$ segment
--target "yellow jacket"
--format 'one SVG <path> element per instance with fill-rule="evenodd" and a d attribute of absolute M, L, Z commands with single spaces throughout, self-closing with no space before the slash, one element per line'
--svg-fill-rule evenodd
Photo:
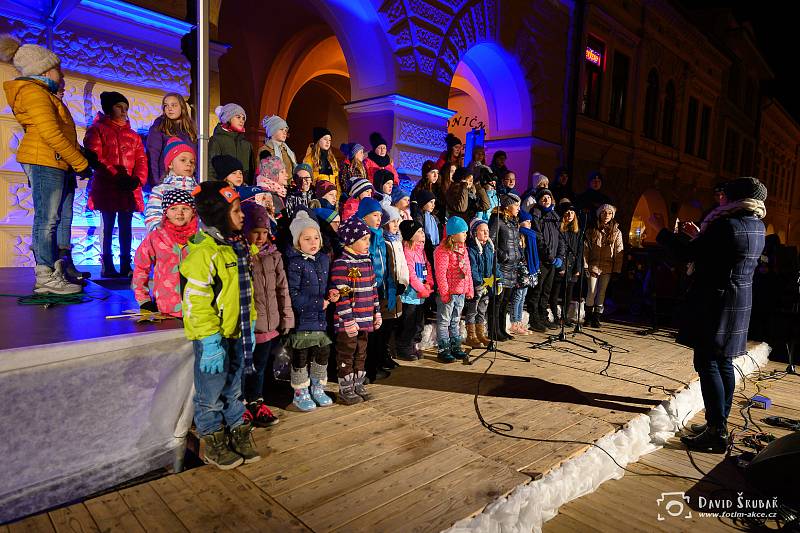
<path fill-rule="evenodd" d="M 308 148 L 305 156 L 303 162 L 309 164 L 312 168 L 312 188 L 320 180 L 328 181 L 334 184 L 337 190 L 337 197 L 341 195 L 341 186 L 339 182 L 339 171 L 338 164 L 332 152 L 332 149 L 328 151 L 328 160 L 332 170 L 332 174 L 320 174 L 320 164 L 314 160 L 314 150 L 315 146 L 312 142 Z"/>
<path fill-rule="evenodd" d="M 22 78 L 4 82 L 3 86 L 7 100 L 17 120 L 26 132 L 17 151 L 17 162 L 50 167 L 67 170 L 71 167 L 79 173 L 88 167 L 88 162 L 79 149 L 75 124 L 67 108 L 56 95 L 51 93 L 43 83 L 37 80 Z"/>

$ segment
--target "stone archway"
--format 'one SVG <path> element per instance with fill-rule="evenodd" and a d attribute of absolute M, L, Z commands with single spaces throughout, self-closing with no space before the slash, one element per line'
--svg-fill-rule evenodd
<path fill-rule="evenodd" d="M 655 189 L 648 189 L 642 193 L 637 203 L 631 220 L 628 240 L 632 246 L 639 247 L 645 244 L 651 244 L 656 242 L 656 231 L 648 221 L 651 215 L 660 214 L 665 223 L 669 224 L 670 220 L 669 215 L 669 211 L 666 202 L 660 192 Z"/>

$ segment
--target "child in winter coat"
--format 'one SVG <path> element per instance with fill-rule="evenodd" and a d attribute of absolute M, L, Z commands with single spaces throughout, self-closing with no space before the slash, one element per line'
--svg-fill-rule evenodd
<path fill-rule="evenodd" d="M 373 187 L 368 180 L 362 178 L 352 179 L 352 184 L 349 193 L 349 198 L 343 203 L 341 215 L 343 222 L 355 214 L 359 207 L 360 202 L 365 198 L 372 197 L 373 191 Z"/>
<path fill-rule="evenodd" d="M 618 274 L 622 271 L 623 251 L 623 241 L 619 225 L 614 218 L 616 213 L 616 208 L 609 204 L 602 204 L 597 210 L 596 226 L 586 231 L 584 249 L 585 264 L 589 273 L 588 290 L 586 301 L 586 314 L 590 327 L 600 328 L 600 316 L 603 312 L 605 296 L 612 274 Z"/>
<path fill-rule="evenodd" d="M 578 256 L 580 245 L 579 226 L 575 208 L 567 198 L 560 201 L 557 210 L 561 218 L 560 237 L 564 244 L 564 251 L 565 263 L 560 270 L 556 272 L 550 299 L 551 309 L 559 325 L 564 321 L 566 326 L 574 325 L 568 317 L 568 311 L 571 304 L 574 287 L 579 278 L 580 266 Z M 558 307 L 558 300 L 562 301 L 560 313 Z"/>
<path fill-rule="evenodd" d="M 556 212 L 552 192 L 545 188 L 539 188 L 535 195 L 536 204 L 531 211 L 532 218 L 532 227 L 536 232 L 540 263 L 540 272 L 537 285 L 527 292 L 526 301 L 529 317 L 529 328 L 534 331 L 545 332 L 547 328 L 554 329 L 558 328 L 555 321 L 548 318 L 548 310 L 550 306 L 550 297 L 555 273 L 563 268 L 564 244 L 560 237 L 560 218 Z"/>
<path fill-rule="evenodd" d="M 293 404 L 301 411 L 312 411 L 318 406 L 322 407 L 331 405 L 332 401 L 325 393 L 324 387 L 327 383 L 327 367 L 331 341 L 326 333 L 326 307 L 337 300 L 338 294 L 334 291 L 326 291 L 330 264 L 328 255 L 322 252 L 322 241 L 319 227 L 306 210 L 300 210 L 290 224 L 292 246 L 288 251 L 288 278 L 289 292 L 296 319 L 296 331 L 289 336 L 289 345 L 292 349 L 291 385 L 294 390 Z"/>
<path fill-rule="evenodd" d="M 162 199 L 165 192 L 171 189 L 178 189 L 190 192 L 198 185 L 194 177 L 196 157 L 194 147 L 177 137 L 170 137 L 164 147 L 164 163 L 168 174 L 162 178 L 160 183 L 151 190 L 144 212 L 144 220 L 147 231 L 151 232 L 158 228 L 162 220 L 163 212 Z"/>
<path fill-rule="evenodd" d="M 380 327 L 382 322 L 372 261 L 369 255 L 371 230 L 359 216 L 353 216 L 342 223 L 338 232 L 342 243 L 345 247 L 342 255 L 334 261 L 331 271 L 330 287 L 338 291 L 340 296 L 335 308 L 334 323 L 336 334 L 336 344 L 337 370 L 339 385 L 338 402 L 349 406 L 371 398 L 364 384 L 366 376 L 365 367 L 366 352 L 369 333 Z"/>
<path fill-rule="evenodd" d="M 345 143 L 340 145 L 340 150 L 345 156 L 340 173 L 340 182 L 343 191 L 350 191 L 353 181 L 358 178 L 367 178 L 367 173 L 364 164 L 366 153 L 364 148 L 361 144 L 353 142 L 354 143 Z"/>
<path fill-rule="evenodd" d="M 311 191 L 312 187 L 311 167 L 305 163 L 301 163 L 294 168 L 292 179 L 292 186 L 289 190 L 286 200 L 286 212 L 288 217 L 292 218 L 297 211 L 299 207 L 310 208 L 317 207 L 311 203 L 315 201 L 313 192 Z"/>
<path fill-rule="evenodd" d="M 208 145 L 209 160 L 213 160 L 214 156 L 226 154 L 235 158 L 241 162 L 244 179 L 247 183 L 252 183 L 254 166 L 252 145 L 244 135 L 245 130 L 246 114 L 244 110 L 239 104 L 229 103 L 218 107 L 214 110 L 220 121 L 215 128 Z M 224 179 L 226 176 L 218 176 L 213 166 L 209 166 L 209 179 Z"/>
<path fill-rule="evenodd" d="M 540 263 L 538 253 L 537 233 L 532 229 L 532 215 L 524 210 L 519 210 L 519 231 L 522 255 L 525 259 L 526 268 L 517 279 L 516 285 L 513 289 L 511 307 L 511 332 L 523 336 L 533 334 L 522 321 L 522 317 L 527 293 L 531 287 L 529 280 L 532 275 L 537 276 L 537 283 L 540 270 Z"/>
<path fill-rule="evenodd" d="M 236 157 L 225 154 L 213 156 L 211 162 L 211 166 L 214 170 L 217 179 L 227 182 L 230 186 L 236 189 L 244 184 L 243 164 Z"/>
<path fill-rule="evenodd" d="M 98 155 L 99 165 L 95 169 L 87 208 L 101 210 L 103 219 L 102 262 L 102 277 L 130 276 L 132 272 L 131 261 L 132 219 L 133 213 L 144 209 L 142 187 L 146 182 L 148 174 L 148 162 L 141 137 L 131 128 L 128 119 L 128 100 L 119 92 L 102 92 L 101 97 L 102 112 L 98 114 L 93 124 L 87 129 L 84 145 Z M 116 271 L 113 264 L 112 249 L 113 229 L 117 219 L 119 226 L 119 243 L 120 273 Z"/>
<path fill-rule="evenodd" d="M 398 187 L 392 191 L 392 206 L 397 208 L 403 221 L 412 219 L 410 211 L 410 196 L 402 188 Z"/>
<path fill-rule="evenodd" d="M 401 298 L 409 281 L 409 272 L 402 244 L 402 237 L 399 231 L 399 225 L 401 221 L 400 212 L 395 208 L 390 206 L 383 209 L 382 224 L 386 255 L 385 260 L 386 271 L 383 284 L 378 286 L 378 293 L 381 305 L 381 313 L 383 320 L 383 325 L 370 336 L 368 348 L 367 367 L 368 378 L 372 379 L 370 364 L 370 360 L 372 356 L 379 367 L 387 372 L 399 365 L 391 359 L 389 348 L 391 337 L 404 310 Z"/>
<path fill-rule="evenodd" d="M 399 186 L 399 176 L 388 153 L 388 143 L 379 132 L 372 132 L 369 137 L 372 150 L 368 152 L 367 157 L 364 161 L 364 165 L 367 173 L 367 177 L 371 183 L 373 183 L 378 190 L 378 184 L 375 183 L 374 176 L 378 170 L 385 170 L 391 173 L 393 177 L 394 184 Z"/>
<path fill-rule="evenodd" d="M 394 189 L 394 176 L 388 170 L 382 169 L 378 169 L 373 176 L 373 186 L 378 193 L 375 197 L 380 201 L 382 207 L 387 207 L 391 206 L 392 200 L 392 193 Z"/>
<path fill-rule="evenodd" d="M 466 344 L 471 347 L 478 348 L 489 345 L 490 340 L 487 336 L 487 319 L 490 303 L 490 292 L 500 279 L 498 272 L 494 268 L 495 255 L 494 246 L 490 238 L 488 223 L 483 219 L 475 217 L 470 224 L 467 246 L 470 262 L 474 297 L 466 300 L 464 310 L 464 315 L 467 333 Z"/>
<path fill-rule="evenodd" d="M 469 255 L 465 244 L 468 228 L 466 221 L 454 215 L 446 222 L 446 237 L 435 250 L 434 255 L 435 272 L 437 287 L 437 317 L 438 359 L 445 363 L 451 363 L 457 359 L 464 359 L 467 355 L 461 348 L 460 321 L 465 299 L 475 298 Z"/>
<path fill-rule="evenodd" d="M 510 310 L 512 325 L 520 320 L 524 298 L 518 302 L 519 312 L 515 313 L 514 301 L 518 267 L 522 259 L 520 244 L 518 216 L 520 212 L 520 197 L 514 193 L 508 193 L 500 197 L 501 206 L 491 215 L 489 222 L 489 231 L 491 236 L 496 236 L 495 247 L 499 272 L 502 277 L 502 290 L 499 294 L 496 315 L 497 321 L 489 324 L 489 339 L 499 341 L 513 340 L 513 337 L 506 332 L 506 310 Z"/>
<path fill-rule="evenodd" d="M 315 198 L 319 203 L 321 208 L 325 208 L 331 210 L 338 211 L 339 201 L 335 185 L 327 181 L 319 181 L 315 187 Z"/>
<path fill-rule="evenodd" d="M 149 130 L 146 139 L 146 151 L 148 155 L 151 185 L 156 186 L 161 184 L 170 169 L 165 160 L 169 151 L 168 144 L 175 139 L 181 140 L 192 148 L 192 153 L 196 152 L 197 138 L 197 129 L 189 107 L 183 96 L 179 93 L 171 92 L 163 96 L 161 106 L 162 114 L 156 118 Z"/>
<path fill-rule="evenodd" d="M 146 236 L 137 250 L 134 261 L 134 269 L 132 281 L 132 290 L 141 309 L 181 318 L 181 290 L 179 266 L 189 251 L 187 243 L 197 230 L 197 222 L 194 199 L 189 192 L 175 188 L 167 189 L 162 199 L 163 219 L 157 228 Z M 148 286 L 151 269 L 153 273 L 153 293 L 151 298 Z"/>
<path fill-rule="evenodd" d="M 294 315 L 290 298 L 287 277 L 281 254 L 271 240 L 270 221 L 265 208 L 254 202 L 244 202 L 241 207 L 245 215 L 244 232 L 249 242 L 258 249 L 258 253 L 252 259 L 252 270 L 254 299 L 257 316 L 255 327 L 255 337 L 256 343 L 253 353 L 255 372 L 244 376 L 243 391 L 243 400 L 246 406 L 245 419 L 256 427 L 268 427 L 278 423 L 278 419 L 264 403 L 263 397 L 265 374 L 270 365 L 272 350 L 279 341 L 279 336 L 286 333 L 295 326 Z"/>
<path fill-rule="evenodd" d="M 424 305 L 426 300 L 433 293 L 433 275 L 430 263 L 425 254 L 425 235 L 422 227 L 417 221 L 409 220 L 400 223 L 400 230 L 403 241 L 403 249 L 408 269 L 409 281 L 401 298 L 403 305 L 403 313 L 399 321 L 396 336 L 397 353 L 399 358 L 410 361 L 418 360 L 421 354 L 414 344 L 421 342 L 421 337 L 424 324 Z"/>
<path fill-rule="evenodd" d="M 256 319 L 250 275 L 251 247 L 242 233 L 244 218 L 237 193 L 225 182 L 207 181 L 193 191 L 198 213 L 206 229 L 197 233 L 190 242 L 190 252 L 180 266 L 180 273 L 185 282 L 183 309 L 185 334 L 193 343 L 195 356 L 194 373 L 195 386 L 194 407 L 195 426 L 205 446 L 203 460 L 222 469 L 234 468 L 243 462 L 256 462 L 261 458 L 250 442 L 251 424 L 244 420 L 245 407 L 241 401 L 242 372 L 253 372 L 254 323 Z"/>
<path fill-rule="evenodd" d="M 313 143 L 309 145 L 305 156 L 303 162 L 309 165 L 312 169 L 312 181 L 315 186 L 318 181 L 329 181 L 336 186 L 337 195 L 341 193 L 342 187 L 339 178 L 339 168 L 336 159 L 331 151 L 332 139 L 332 134 L 330 130 L 324 127 L 314 127 L 312 133 Z"/>

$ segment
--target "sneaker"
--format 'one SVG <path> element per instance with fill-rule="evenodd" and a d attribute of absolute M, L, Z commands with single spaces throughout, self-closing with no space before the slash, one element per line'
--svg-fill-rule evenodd
<path fill-rule="evenodd" d="M 255 448 L 251 438 L 252 426 L 248 423 L 243 423 L 232 429 L 230 433 L 230 442 L 231 450 L 242 457 L 244 463 L 248 464 L 259 461 L 261 457 Z"/>
<path fill-rule="evenodd" d="M 279 423 L 279 419 L 275 416 L 265 403 L 260 399 L 256 401 L 248 403 L 244 417 L 245 421 L 256 427 L 263 428 L 273 426 Z"/>
<path fill-rule="evenodd" d="M 39 294 L 57 294 L 61 295 L 76 294 L 82 292 L 82 285 L 71 283 L 64 277 L 64 265 L 63 260 L 59 260 L 54 263 L 54 268 L 52 269 L 45 265 L 37 265 L 35 269 L 35 280 L 34 293 Z"/>
<path fill-rule="evenodd" d="M 243 458 L 229 448 L 224 429 L 221 429 L 216 432 L 201 437 L 201 440 L 204 445 L 204 451 L 202 457 L 203 462 L 207 464 L 212 464 L 223 470 L 228 470 L 236 467 L 244 462 Z"/>

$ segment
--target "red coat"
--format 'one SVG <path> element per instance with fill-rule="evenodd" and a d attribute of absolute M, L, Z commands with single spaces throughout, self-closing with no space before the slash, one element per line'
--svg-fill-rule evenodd
<path fill-rule="evenodd" d="M 144 207 L 141 187 L 146 183 L 148 172 L 148 162 L 141 137 L 128 124 L 122 125 L 116 124 L 102 113 L 98 113 L 94 123 L 87 130 L 83 145 L 97 154 L 100 165 L 95 169 L 87 204 L 89 208 L 104 211 L 143 211 Z M 129 184 L 131 176 L 139 181 L 139 185 L 133 192 Z"/>
<path fill-rule="evenodd" d="M 387 170 L 393 174 L 394 178 L 394 182 L 395 186 L 399 186 L 399 175 L 394 167 L 393 163 L 390 158 L 390 162 L 386 167 L 381 167 L 379 164 L 368 158 L 365 158 L 363 162 L 367 173 L 367 179 L 371 182 L 369 183 L 374 183 L 374 175 L 377 170 L 382 169 Z"/>

